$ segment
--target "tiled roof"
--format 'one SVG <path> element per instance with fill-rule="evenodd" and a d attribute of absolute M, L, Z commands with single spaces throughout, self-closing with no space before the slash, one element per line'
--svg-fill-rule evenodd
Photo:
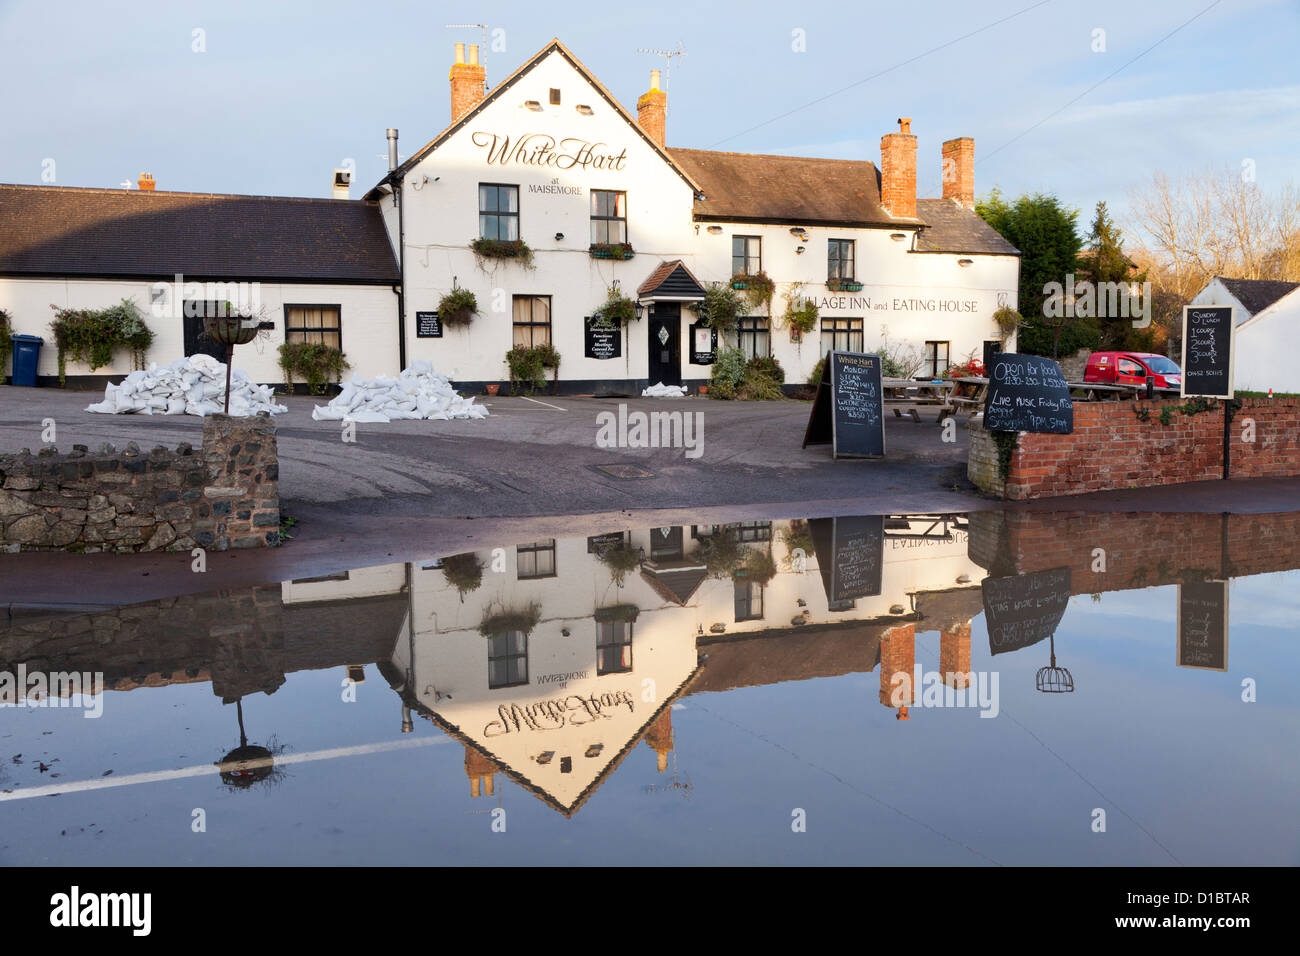
<path fill-rule="evenodd" d="M 705 197 L 695 201 L 695 217 L 711 219 L 788 223 L 792 225 L 837 224 L 841 225 L 882 226 L 913 221 L 893 219 L 881 205 L 878 173 L 872 162 L 671 148 L 666 151 L 700 184 Z"/>
<path fill-rule="evenodd" d="M 639 287 L 637 291 L 638 297 L 649 297 L 657 294 L 678 297 L 701 297 L 705 294 L 703 287 L 681 260 L 672 260 L 661 263 Z"/>
<path fill-rule="evenodd" d="M 1263 280 L 1241 279 L 1215 276 L 1253 316 L 1299 287 L 1300 283 L 1275 280 Z"/>
<path fill-rule="evenodd" d="M 192 278 L 386 284 L 399 281 L 398 267 L 378 207 L 365 201 L 208 194 L 142 190 L 0 185 L 0 274 L 31 275 L 166 277 L 179 273 Z"/>
<path fill-rule="evenodd" d="M 932 252 L 1007 255 L 1019 255 L 1018 250 L 991 227 L 975 212 L 950 199 L 917 199 L 918 215 L 929 227 L 922 230 L 917 240 L 917 251 Z"/>

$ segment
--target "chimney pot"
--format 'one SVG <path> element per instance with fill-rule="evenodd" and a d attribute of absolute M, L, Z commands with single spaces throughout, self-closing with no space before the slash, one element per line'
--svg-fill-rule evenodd
<path fill-rule="evenodd" d="M 653 91 L 660 90 L 661 74 L 659 70 L 651 70 L 651 76 L 650 89 Z"/>
<path fill-rule="evenodd" d="M 139 189 L 145 191 L 156 191 L 156 182 L 151 173 L 143 172 L 140 177 L 137 184 Z"/>
<path fill-rule="evenodd" d="M 455 44 L 455 63 L 465 63 L 465 45 L 462 41 Z"/>
<path fill-rule="evenodd" d="M 399 165 L 398 142 L 398 129 L 389 127 L 386 131 L 388 146 L 388 151 L 389 171 L 394 170 Z"/>
<path fill-rule="evenodd" d="M 897 120 L 900 132 L 906 134 L 910 134 L 910 129 L 911 117 L 904 117 Z"/>
<path fill-rule="evenodd" d="M 468 61 L 469 65 L 478 65 L 478 58 L 479 48 L 477 44 L 470 44 L 468 47 Z"/>

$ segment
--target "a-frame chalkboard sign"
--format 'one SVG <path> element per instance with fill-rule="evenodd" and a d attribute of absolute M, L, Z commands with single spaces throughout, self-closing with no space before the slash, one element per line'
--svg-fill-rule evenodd
<path fill-rule="evenodd" d="M 880 356 L 842 351 L 829 351 L 826 357 L 804 438 L 803 446 L 831 443 L 833 458 L 883 458 L 885 454 L 883 399 Z"/>

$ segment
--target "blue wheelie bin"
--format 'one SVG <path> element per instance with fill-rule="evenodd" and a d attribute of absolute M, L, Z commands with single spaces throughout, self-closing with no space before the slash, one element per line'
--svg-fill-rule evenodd
<path fill-rule="evenodd" d="M 12 384 L 16 386 L 37 386 L 37 371 L 39 354 L 44 341 L 41 337 L 25 334 L 13 334 L 12 339 Z"/>

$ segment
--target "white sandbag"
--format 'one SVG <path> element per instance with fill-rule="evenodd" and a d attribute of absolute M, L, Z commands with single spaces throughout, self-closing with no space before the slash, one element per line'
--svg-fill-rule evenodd
<path fill-rule="evenodd" d="M 665 398 L 680 398 L 686 396 L 687 390 L 685 386 L 667 386 L 660 382 L 646 388 L 642 392 L 642 397 Z"/>
<path fill-rule="evenodd" d="M 200 354 L 179 359 L 168 366 L 151 365 L 147 369 L 134 371 L 117 384 L 109 383 L 105 389 L 104 401 L 90 405 L 86 411 L 113 414 L 186 414 L 202 416 L 222 412 L 225 398 L 225 365 L 210 356 Z M 275 415 L 287 411 L 287 406 L 275 402 L 272 390 L 252 382 L 244 371 L 235 369 L 231 377 L 230 411 L 231 415 L 250 416 L 265 411 Z"/>
<path fill-rule="evenodd" d="M 381 375 L 369 380 L 351 379 L 327 405 L 314 407 L 313 420 L 335 420 L 348 419 L 360 423 L 418 419 L 441 420 L 480 418 L 489 414 L 485 407 L 475 404 L 472 397 L 467 398 L 457 394 L 446 376 L 437 373 L 428 361 L 416 361 L 396 378 Z"/>

